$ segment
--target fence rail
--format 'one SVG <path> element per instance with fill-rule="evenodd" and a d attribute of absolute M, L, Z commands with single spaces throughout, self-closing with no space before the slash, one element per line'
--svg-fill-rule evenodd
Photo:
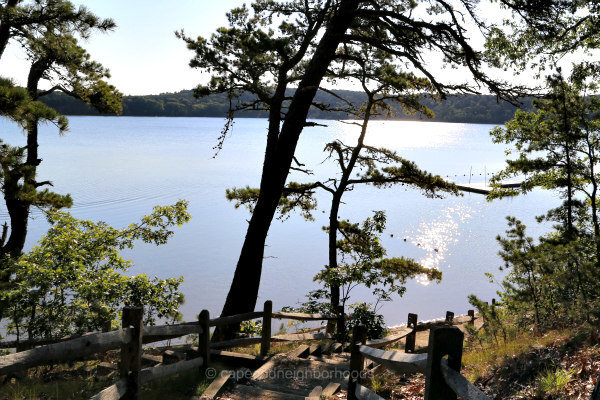
<path fill-rule="evenodd" d="M 142 326 L 142 308 L 124 307 L 122 318 L 122 329 L 106 332 L 98 332 L 54 340 L 58 342 L 0 357 L 0 374 L 6 374 L 42 365 L 72 361 L 98 353 L 120 348 L 120 380 L 91 398 L 95 400 L 139 399 L 139 385 L 198 367 L 205 367 L 210 363 L 210 350 L 257 344 L 261 345 L 261 355 L 266 356 L 270 351 L 270 342 L 317 340 L 332 337 L 325 333 L 301 333 L 278 335 L 271 335 L 271 319 L 291 319 L 304 321 L 327 320 L 343 324 L 343 316 L 280 312 L 272 312 L 272 301 L 266 301 L 263 310 L 225 317 L 211 319 L 208 310 L 201 311 L 198 321 L 175 325 L 155 326 Z M 462 355 L 462 332 L 448 325 L 465 322 L 473 325 L 476 316 L 470 310 L 468 316 L 455 318 L 453 313 L 447 312 L 446 318 L 417 324 L 417 314 L 409 314 L 407 327 L 392 335 L 382 339 L 367 341 L 364 327 L 356 327 L 352 337 L 350 371 L 360 372 L 363 367 L 363 360 L 367 358 L 396 372 L 425 372 L 427 377 L 425 399 L 456 399 L 456 392 L 464 399 L 484 400 L 489 399 L 460 374 L 460 359 Z M 170 364 L 141 369 L 142 344 L 189 335 L 198 335 L 199 345 L 190 354 L 191 359 Z M 210 327 L 232 324 L 262 317 L 263 336 L 210 343 Z M 360 384 L 359 379 L 349 379 L 349 399 L 381 399 L 376 394 Z M 431 328 L 428 354 L 414 354 L 416 332 Z M 380 348 L 395 342 L 406 337 L 405 352 L 380 350 Z M 45 341 L 7 342 L 21 346 L 35 346 Z M 448 362 L 442 358 L 449 354 Z M 449 397 L 440 392 L 454 394 Z"/>
<path fill-rule="evenodd" d="M 337 320 L 339 316 L 281 312 L 272 312 L 272 301 L 265 301 L 263 310 L 236 315 L 211 319 L 208 311 L 204 310 L 200 313 L 198 321 L 174 325 L 154 326 L 142 326 L 142 308 L 128 307 L 123 308 L 122 323 L 123 328 L 115 331 L 96 332 L 51 339 L 6 342 L 0 343 L 0 348 L 16 348 L 18 352 L 0 357 L 0 376 L 38 366 L 72 361 L 111 350 L 120 349 L 120 380 L 93 396 L 93 400 L 116 400 L 122 398 L 135 399 L 139 398 L 139 386 L 148 382 L 180 373 L 194 368 L 207 366 L 210 359 L 210 350 L 261 344 L 261 355 L 266 356 L 270 351 L 270 342 L 317 340 L 332 337 L 323 333 L 303 333 L 279 335 L 271 335 L 271 319 L 291 319 L 303 321 L 328 320 Z M 191 334 L 198 334 L 199 344 L 191 359 L 171 364 L 142 369 L 141 364 L 142 345 L 175 338 Z M 262 317 L 262 336 L 210 343 L 210 327 L 234 324 Z M 26 348 L 30 350 L 19 351 Z"/>
<path fill-rule="evenodd" d="M 353 331 L 351 347 L 350 376 L 348 387 L 348 400 L 373 400 L 382 398 L 361 384 L 362 371 L 365 359 L 369 359 L 396 373 L 412 373 L 417 372 L 424 373 L 426 377 L 424 400 L 456 400 L 458 395 L 462 400 L 491 400 L 487 396 L 466 379 L 460 372 L 464 334 L 457 327 L 449 326 L 456 322 L 453 313 L 449 312 L 443 321 L 433 321 L 422 324 L 417 324 L 417 315 L 409 314 L 407 329 L 408 333 L 402 332 L 407 339 L 405 352 L 397 351 L 386 351 L 369 346 L 366 340 L 366 328 L 362 326 L 356 326 Z M 411 354 L 415 349 L 415 335 L 418 330 L 424 330 L 423 326 L 428 326 L 430 330 L 429 343 L 427 349 L 427 354 Z M 474 312 L 470 311 L 465 322 L 472 324 L 476 318 Z"/>

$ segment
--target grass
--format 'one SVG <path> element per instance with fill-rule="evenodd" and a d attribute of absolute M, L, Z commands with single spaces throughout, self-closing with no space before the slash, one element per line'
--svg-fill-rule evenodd
<path fill-rule="evenodd" d="M 537 382 L 536 397 L 542 397 L 548 395 L 556 396 L 562 393 L 566 389 L 567 385 L 575 379 L 576 369 L 565 370 L 567 369 L 554 368 L 556 369 L 549 369 L 539 375 Z"/>
<path fill-rule="evenodd" d="M 30 400 L 45 399 L 87 399 L 104 388 L 114 383 L 118 378 L 95 378 L 91 375 L 87 373 L 77 373 L 77 368 L 83 366 L 97 364 L 94 362 L 89 363 L 79 363 L 70 368 L 68 365 L 61 365 L 50 368 L 46 367 L 41 367 L 31 370 L 29 374 L 20 380 L 12 379 L 8 382 L 0 386 L 0 399 Z"/>
<path fill-rule="evenodd" d="M 574 332 L 571 330 L 555 330 L 547 333 L 542 336 L 538 336 L 526 332 L 515 335 L 506 342 L 501 341 L 498 345 L 482 344 L 478 342 L 473 342 L 467 347 L 463 353 L 462 361 L 464 368 L 462 372 L 472 382 L 485 375 L 503 363 L 506 359 L 517 357 L 536 347 L 544 347 L 562 339 L 572 338 Z"/>

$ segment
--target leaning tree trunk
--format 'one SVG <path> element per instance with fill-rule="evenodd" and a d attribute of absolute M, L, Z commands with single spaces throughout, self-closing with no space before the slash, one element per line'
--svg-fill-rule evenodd
<path fill-rule="evenodd" d="M 250 222 L 231 286 L 221 315 L 225 316 L 253 311 L 256 304 L 260 282 L 264 250 L 267 234 L 288 176 L 297 143 L 306 121 L 307 115 L 315 95 L 330 63 L 334 59 L 336 51 L 358 8 L 359 0 L 342 0 L 336 13 L 332 18 L 309 63 L 294 95 L 283 123 L 274 154 L 266 154 L 263 175 L 260 187 L 260 193 Z M 222 330 L 219 337 L 230 338 L 237 327 L 230 327 Z"/>

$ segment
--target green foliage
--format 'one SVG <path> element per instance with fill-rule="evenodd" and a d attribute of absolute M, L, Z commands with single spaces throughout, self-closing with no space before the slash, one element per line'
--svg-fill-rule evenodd
<path fill-rule="evenodd" d="M 251 337 L 260 336 L 262 332 L 262 322 L 257 320 L 249 320 L 243 321 L 240 325 L 240 330 L 235 334 L 239 338 L 246 338 Z"/>
<path fill-rule="evenodd" d="M 495 142 L 508 144 L 512 146 L 508 154 L 515 154 L 516 158 L 507 160 L 507 167 L 491 179 L 492 184 L 496 184 L 503 179 L 514 177 L 522 179 L 519 189 L 505 189 L 498 187 L 490 194 L 490 198 L 510 196 L 528 192 L 537 187 L 557 191 L 564 200 L 563 205 L 556 209 L 550 210 L 544 219 L 561 222 L 563 231 L 572 236 L 575 232 L 576 215 L 588 206 L 575 196 L 582 195 L 591 206 L 592 217 L 596 226 L 596 236 L 600 233 L 597 218 L 596 193 L 600 176 L 594 167 L 600 160 L 597 153 L 600 148 L 600 123 L 597 118 L 600 107 L 600 102 L 597 98 L 584 96 L 586 87 L 576 82 L 566 82 L 559 73 L 548 80 L 550 92 L 543 100 L 534 101 L 536 112 L 517 111 L 514 118 L 503 128 L 497 127 L 491 133 Z"/>
<path fill-rule="evenodd" d="M 122 100 L 122 116 L 165 116 L 188 117 L 226 117 L 230 102 L 225 94 L 213 94 L 197 99 L 189 89 L 184 91 L 154 95 L 124 96 Z M 462 96 L 450 96 L 445 100 L 440 102 L 424 97 L 419 101 L 435 114 L 429 119 L 439 122 L 476 123 L 485 124 L 503 124 L 513 117 L 517 107 L 505 101 L 497 101 L 495 96 L 467 94 Z M 39 100 L 64 115 L 100 115 L 97 110 L 85 103 L 62 93 L 55 92 Z M 330 105 L 332 110 L 326 110 L 311 106 L 308 115 L 309 119 L 341 120 L 355 118 L 347 111 L 342 110 L 348 104 L 329 93 L 318 92 L 314 102 Z M 390 112 L 379 115 L 374 115 L 372 119 L 415 120 L 422 120 L 424 115 L 407 113 L 397 103 L 389 102 Z M 364 94 L 358 91 L 334 90 L 335 94 L 351 103 L 356 108 L 364 101 Z M 238 116 L 244 118 L 268 118 L 268 113 L 263 110 L 248 109 L 237 112 Z M 531 98 L 522 98 L 522 109 L 531 110 Z M 251 94 L 245 94 L 240 97 L 245 102 L 251 99 Z M 293 96 L 291 89 L 286 96 Z"/>
<path fill-rule="evenodd" d="M 541 331 L 556 326 L 567 326 L 585 321 L 598 324 L 600 299 L 597 280 L 600 256 L 600 226 L 598 212 L 598 193 L 600 178 L 597 169 L 600 147 L 600 101 L 594 96 L 586 96 L 586 90 L 595 90 L 595 86 L 579 80 L 566 81 L 558 74 L 548 80 L 550 91 L 544 99 L 534 102 L 536 112 L 517 112 L 514 119 L 508 122 L 504 128 L 496 128 L 492 133 L 495 141 L 511 144 L 517 157 L 507 161 L 507 167 L 493 179 L 496 183 L 505 178 L 517 176 L 524 180 L 517 189 L 496 188 L 491 197 L 513 196 L 540 187 L 558 192 L 564 201 L 559 207 L 551 210 L 537 219 L 558 222 L 554 231 L 536 241 L 526 236 L 524 224 L 514 218 L 508 218 L 509 226 L 505 237 L 498 237 L 506 276 L 501 284 L 504 307 L 517 318 L 517 324 L 522 327 L 532 326 Z"/>
<path fill-rule="evenodd" d="M 337 248 L 341 256 L 341 261 L 336 268 L 326 267 L 317 274 L 314 279 L 322 284 L 327 288 L 334 284 L 341 288 L 341 301 L 344 305 L 350 296 L 351 290 L 358 285 L 364 285 L 371 290 L 377 301 L 377 305 L 381 301 L 389 301 L 394 293 L 402 296 L 406 289 L 404 285 L 408 279 L 421 275 L 425 276 L 430 280 L 440 281 L 442 276 L 441 271 L 424 267 L 413 260 L 402 257 L 398 258 L 385 258 L 386 252 L 380 241 L 380 236 L 385 229 L 386 217 L 384 211 L 376 211 L 372 218 L 367 218 L 362 224 L 354 223 L 344 220 L 339 222 L 339 229 L 342 239 L 337 242 Z"/>
<path fill-rule="evenodd" d="M 180 320 L 178 308 L 183 302 L 183 295 L 177 291 L 184 278 L 151 279 L 144 275 L 130 277 L 123 275 L 131 266 L 131 262 L 122 258 L 118 251 L 132 247 L 137 239 L 148 243 L 163 244 L 173 233 L 169 228 L 189 221 L 190 217 L 186 210 L 188 202 L 180 201 L 172 206 L 155 207 L 151 215 L 143 217 L 141 221 L 122 229 L 116 229 L 104 223 L 79 220 L 64 212 L 48 212 L 48 219 L 52 226 L 36 246 L 12 263 L 9 290 L 3 292 L 3 301 L 8 304 L 5 315 L 10 320 L 9 331 L 21 337 L 26 333 L 29 338 L 46 338 L 101 329 L 103 322 L 119 320 L 118 314 L 123 305 L 143 306 L 145 311 L 144 320 L 145 324 L 154 324 L 157 319 Z"/>
<path fill-rule="evenodd" d="M 23 248 L 27 233 L 27 222 L 31 205 L 51 210 L 70 206 L 72 202 L 68 195 L 60 195 L 42 187 L 51 185 L 50 181 L 36 181 L 37 169 L 41 162 L 38 151 L 38 124 L 46 122 L 54 122 L 62 133 L 68 128 L 67 119 L 56 111 L 38 100 L 47 95 L 57 91 L 89 104 L 101 112 L 121 113 L 121 94 L 104 80 L 110 76 L 108 70 L 99 63 L 94 61 L 84 48 L 79 45 L 80 40 L 89 38 L 93 32 L 104 32 L 115 28 L 114 20 L 99 18 L 83 6 L 77 8 L 68 0 L 40 0 L 31 2 L 15 1 L 3 1 L 0 5 L 0 57 L 10 40 L 18 41 L 30 65 L 25 89 L 16 88 L 10 79 L 0 78 L 0 114 L 19 124 L 26 131 L 27 141 L 25 146 L 11 146 L 2 143 L 0 153 L 2 189 L 7 210 L 10 216 L 10 235 L 7 239 L 8 227 L 4 230 L 0 244 L 0 257 L 18 258 Z M 40 90 L 39 86 L 44 80 L 50 85 L 49 90 Z"/>
<path fill-rule="evenodd" d="M 536 332 L 541 332 L 557 327 L 573 326 L 585 322 L 598 323 L 600 304 L 597 293 L 595 242 L 588 237 L 583 237 L 567 242 L 554 240 L 558 235 L 554 232 L 536 241 L 526 235 L 526 228 L 518 219 L 508 217 L 509 225 L 506 236 L 497 238 L 501 248 L 500 255 L 504 262 L 502 269 L 506 274 L 500 285 L 501 308 L 486 306 L 471 295 L 470 300 L 484 314 L 484 318 L 492 330 L 502 330 L 500 319 L 504 319 L 499 310 L 509 316 L 518 329 L 527 329 L 533 327 Z"/>
<path fill-rule="evenodd" d="M 553 369 L 549 369 L 539 375 L 537 379 L 536 397 L 541 398 L 545 396 L 560 396 L 564 391 L 569 383 L 576 379 L 577 370 L 573 368 L 568 370 L 556 367 Z"/>
<path fill-rule="evenodd" d="M 295 182 L 289 182 L 284 189 L 283 194 L 279 201 L 277 209 L 279 213 L 278 218 L 282 220 L 288 218 L 293 211 L 298 211 L 303 218 L 310 221 L 314 220 L 312 213 L 317 207 L 317 201 L 314 195 L 315 184 L 302 184 Z M 244 188 L 236 188 L 226 189 L 226 199 L 233 202 L 236 209 L 244 205 L 251 214 L 253 211 L 261 191 L 257 188 L 252 188 L 247 186 Z"/>
<path fill-rule="evenodd" d="M 33 101 L 30 97 L 26 89 L 16 86 L 12 80 L 0 77 L 0 111 L 1 115 L 19 124 L 22 128 L 27 129 L 28 121 L 36 118 L 42 121 L 46 121 L 55 123 L 61 133 L 68 129 L 68 121 L 61 113 L 39 101 Z"/>
<path fill-rule="evenodd" d="M 382 315 L 376 313 L 372 305 L 362 302 L 358 302 L 349 306 L 351 312 L 350 316 L 346 319 L 346 332 L 352 332 L 353 327 L 360 325 L 367 327 L 367 339 L 376 339 L 384 337 L 387 332 L 387 329 Z"/>

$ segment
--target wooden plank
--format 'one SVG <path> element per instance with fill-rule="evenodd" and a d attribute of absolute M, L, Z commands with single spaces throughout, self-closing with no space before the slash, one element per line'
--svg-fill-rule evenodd
<path fill-rule="evenodd" d="M 311 334 L 307 333 L 308 334 L 288 334 L 278 335 L 272 336 L 272 341 L 303 341 L 314 340 L 331 339 L 333 335 L 324 333 Z"/>
<path fill-rule="evenodd" d="M 276 361 L 275 359 L 271 359 L 256 370 L 254 372 L 251 379 L 254 380 L 258 380 L 266 373 L 271 369 L 276 367 Z"/>
<path fill-rule="evenodd" d="M 183 352 L 175 351 L 177 350 L 167 350 L 162 353 L 162 364 L 171 364 L 179 362 L 183 360 L 185 360 L 186 356 Z"/>
<path fill-rule="evenodd" d="M 409 328 L 403 328 L 401 331 L 393 335 L 388 336 L 383 338 L 369 341 L 365 344 L 370 347 L 377 348 L 383 347 L 387 345 L 391 344 L 409 335 L 413 330 Z"/>
<path fill-rule="evenodd" d="M 322 355 L 321 348 L 319 344 L 314 344 L 309 347 L 309 355 L 319 357 Z"/>
<path fill-rule="evenodd" d="M 127 379 L 122 379 L 110 386 L 109 386 L 90 398 L 90 400 L 118 400 L 125 395 L 127 387 Z"/>
<path fill-rule="evenodd" d="M 320 386 L 315 386 L 308 395 L 307 398 L 311 400 L 320 400 L 321 396 L 322 396 L 323 388 Z"/>
<path fill-rule="evenodd" d="M 434 327 L 445 326 L 447 325 L 446 318 L 435 319 L 430 321 L 422 322 L 417 323 L 416 331 L 421 331 L 428 330 Z M 460 315 L 462 316 L 457 316 L 453 318 L 452 325 L 458 325 L 468 323 L 471 319 L 471 317 L 467 315 Z M 479 317 L 475 317 L 476 320 Z"/>
<path fill-rule="evenodd" d="M 289 356 L 292 357 L 305 358 L 309 355 L 310 349 L 311 348 L 307 345 L 302 345 L 288 353 Z"/>
<path fill-rule="evenodd" d="M 487 396 L 470 382 L 460 373 L 450 368 L 446 359 L 441 359 L 441 368 L 443 377 L 448 385 L 461 399 L 470 400 L 492 400 Z"/>
<path fill-rule="evenodd" d="M 226 386 L 231 378 L 232 371 L 222 371 L 205 390 L 200 397 L 201 400 L 213 400 L 218 398 L 224 391 Z"/>
<path fill-rule="evenodd" d="M 155 367 L 142 369 L 139 373 L 139 379 L 141 384 L 145 384 L 151 381 L 171 376 L 188 370 L 202 366 L 204 361 L 202 357 L 198 357 L 191 360 L 181 361 L 173 364 L 157 366 Z"/>
<path fill-rule="evenodd" d="M 31 348 L 36 347 L 68 341 L 74 339 L 80 338 L 84 336 L 84 334 L 76 334 L 78 335 L 71 335 L 59 338 L 39 339 L 30 340 L 10 341 L 0 342 L 0 348 L 5 348 L 5 349 L 21 347 Z M 86 335 L 98 333 L 102 333 L 99 331 L 93 331 L 85 334 Z"/>
<path fill-rule="evenodd" d="M 211 359 L 213 358 L 220 361 L 237 366 L 245 366 L 249 367 L 256 368 L 263 364 L 266 360 L 264 357 L 241 353 L 219 350 L 210 350 Z"/>
<path fill-rule="evenodd" d="M 294 313 L 282 312 L 273 312 L 271 316 L 275 319 L 288 319 L 304 321 L 315 320 L 335 320 L 338 318 L 335 316 L 320 314 Z"/>
<path fill-rule="evenodd" d="M 363 356 L 380 364 L 393 371 L 400 373 L 424 372 L 425 370 L 427 359 L 427 355 L 423 354 L 409 354 L 399 351 L 385 351 L 362 345 L 358 348 Z"/>
<path fill-rule="evenodd" d="M 325 388 L 322 393 L 322 396 L 324 396 L 327 398 L 334 395 L 336 393 L 341 389 L 341 387 L 340 383 L 330 382 Z"/>
<path fill-rule="evenodd" d="M 300 331 L 294 332 L 289 333 L 291 334 L 303 334 L 307 333 L 316 332 L 326 329 L 328 327 L 325 325 L 321 325 L 321 326 L 314 328 L 305 328 Z"/>
<path fill-rule="evenodd" d="M 341 343 L 335 343 L 331 345 L 331 353 L 341 353 L 343 349 L 343 347 Z"/>
<path fill-rule="evenodd" d="M 259 388 L 251 386 L 243 385 L 236 385 L 232 392 L 232 398 L 237 399 L 245 399 L 278 400 L 305 400 L 305 396 L 294 395 L 286 393 L 281 393 L 274 391 Z"/>
<path fill-rule="evenodd" d="M 262 311 L 254 311 L 256 312 L 251 312 L 230 316 L 222 317 L 211 319 L 209 324 L 212 328 L 212 326 L 218 326 L 239 323 L 244 321 L 249 320 L 260 318 L 264 315 Z"/>
<path fill-rule="evenodd" d="M 144 338 L 149 337 L 164 336 L 168 336 L 171 338 L 187 335 L 202 333 L 202 327 L 201 329 L 197 322 L 195 325 L 173 325 L 151 326 L 145 326 L 143 330 L 144 334 Z M 151 343 L 151 341 L 145 341 L 144 339 L 144 343 Z M 159 339 L 154 341 L 165 340 L 166 339 Z"/>
<path fill-rule="evenodd" d="M 219 342 L 214 343 L 210 343 L 210 349 L 219 349 L 235 347 L 240 347 L 252 345 L 261 343 L 262 339 L 261 337 L 254 337 L 250 338 L 242 338 Z"/>
<path fill-rule="evenodd" d="M 153 366 L 162 362 L 162 357 L 148 354 L 142 354 L 141 358 L 142 360 L 142 365 L 145 367 L 149 366 Z"/>
<path fill-rule="evenodd" d="M 302 396 L 303 399 L 306 399 L 303 392 L 293 389 L 288 386 L 282 386 L 280 383 L 279 385 L 263 381 L 255 380 L 250 379 L 250 383 L 251 385 L 261 389 L 281 394 L 284 394 L 294 396 Z"/>
<path fill-rule="evenodd" d="M 85 336 L 64 342 L 58 343 L 0 357 L 0 375 L 5 375 L 10 373 L 37 366 L 69 361 L 79 359 L 86 356 L 118 348 L 123 344 L 131 341 L 131 329 L 123 329 L 105 333 L 98 333 Z"/>
<path fill-rule="evenodd" d="M 381 397 L 367 388 L 359 384 L 356 387 L 355 395 L 356 393 L 356 398 L 360 400 L 386 400 Z"/>
<path fill-rule="evenodd" d="M 328 343 L 323 343 L 319 346 L 321 346 L 321 353 L 324 354 L 328 354 L 331 352 L 331 348 L 332 344 L 331 342 L 326 342 Z"/>

